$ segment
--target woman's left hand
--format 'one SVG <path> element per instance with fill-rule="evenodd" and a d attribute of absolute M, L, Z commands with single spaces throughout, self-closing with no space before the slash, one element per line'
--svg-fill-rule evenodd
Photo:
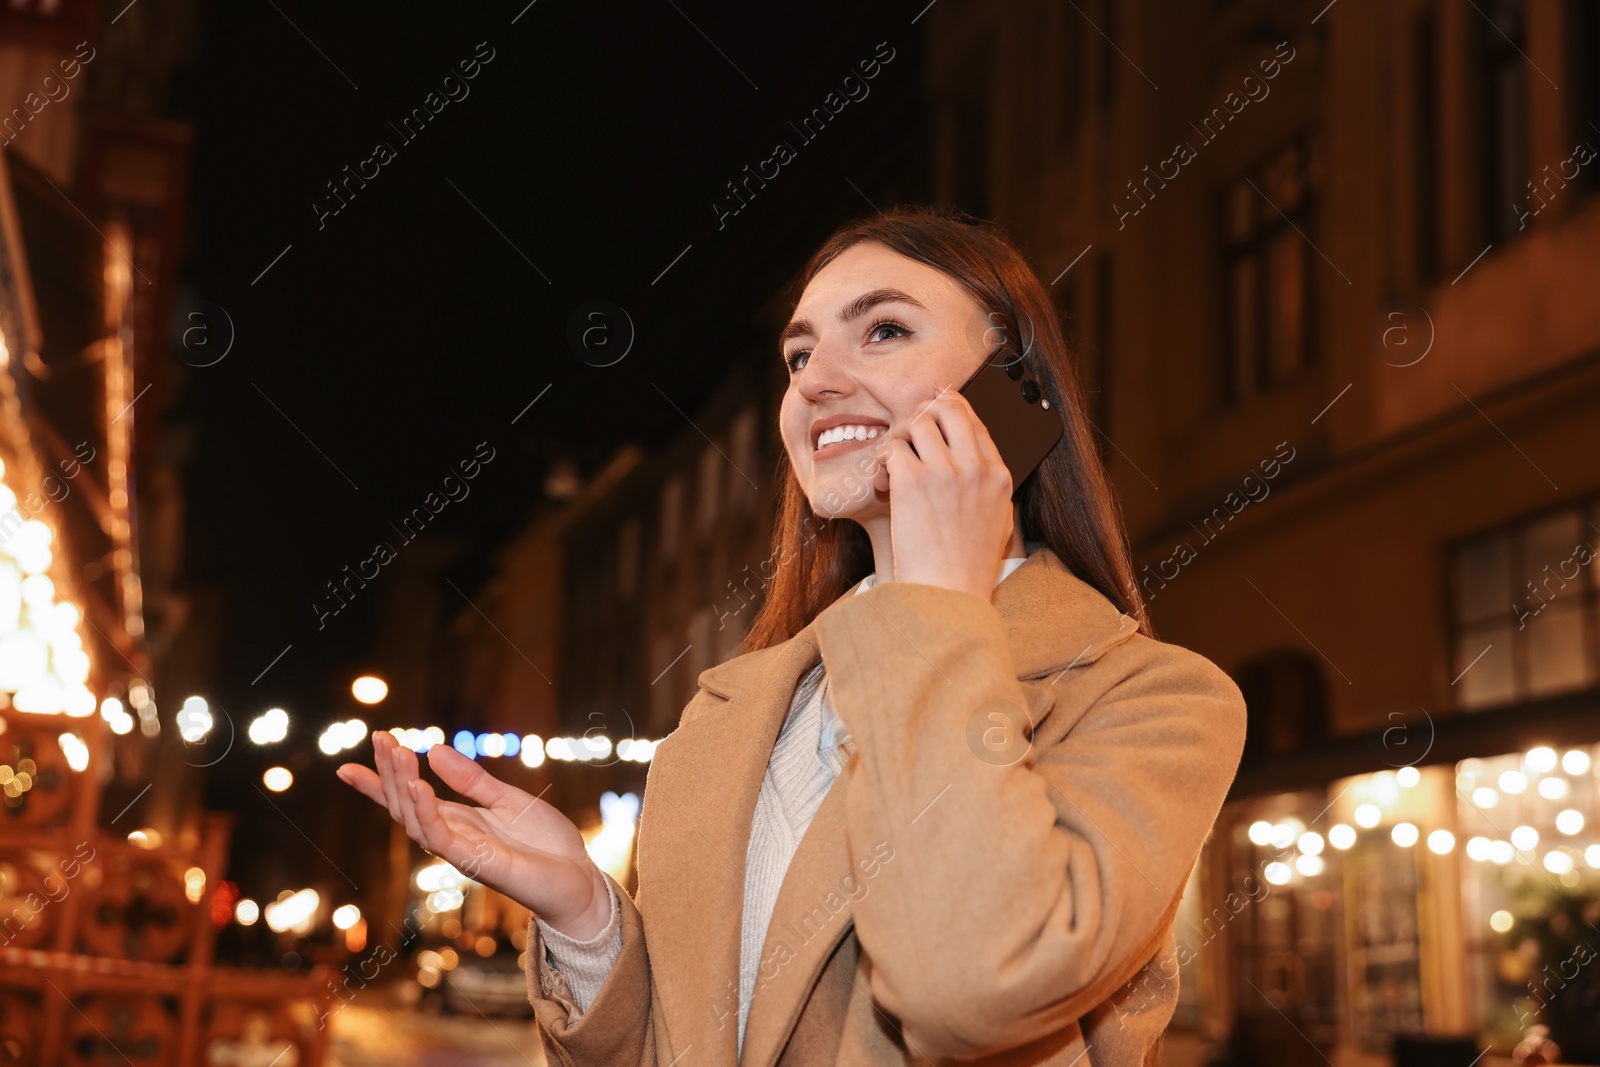
<path fill-rule="evenodd" d="M 876 488 L 889 494 L 894 581 L 929 584 L 968 591 L 989 601 L 1014 528 L 1011 475 L 986 429 L 965 397 L 947 385 L 903 430 L 890 435 L 876 450 L 882 467 L 875 479 Z M 906 436 L 915 450 L 903 446 Z"/>

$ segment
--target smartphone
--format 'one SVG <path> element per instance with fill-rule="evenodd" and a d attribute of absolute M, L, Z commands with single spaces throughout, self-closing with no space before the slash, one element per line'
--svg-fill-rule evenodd
<path fill-rule="evenodd" d="M 988 431 L 1011 474 L 1015 493 L 1064 434 L 1064 427 L 1058 412 L 1053 409 L 1036 381 L 1027 376 L 1021 359 L 1001 360 L 997 352 L 992 354 L 960 390 Z"/>

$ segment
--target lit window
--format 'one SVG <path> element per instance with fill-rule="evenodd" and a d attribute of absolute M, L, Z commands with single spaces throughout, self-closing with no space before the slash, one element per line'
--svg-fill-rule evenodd
<path fill-rule="evenodd" d="M 1452 692 L 1458 707 L 1473 709 L 1582 688 L 1595 680 L 1596 601 L 1595 556 L 1600 547 L 1600 508 L 1592 506 L 1565 509 L 1470 538 L 1452 547 L 1449 553 L 1451 666 Z"/>

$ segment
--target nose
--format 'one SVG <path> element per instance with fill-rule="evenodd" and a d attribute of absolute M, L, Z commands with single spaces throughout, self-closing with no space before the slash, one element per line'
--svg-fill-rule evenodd
<path fill-rule="evenodd" d="M 806 400 L 816 402 L 826 398 L 847 395 L 854 390 L 854 381 L 842 347 L 834 343 L 819 341 L 811 350 L 804 365 L 794 374 L 794 383 L 797 389 Z"/>

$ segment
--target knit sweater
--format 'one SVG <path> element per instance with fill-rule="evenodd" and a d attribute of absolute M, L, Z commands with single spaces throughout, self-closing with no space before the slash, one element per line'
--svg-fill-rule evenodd
<path fill-rule="evenodd" d="M 855 747 L 831 700 L 824 665 L 820 660 L 799 678 L 788 715 L 777 739 L 758 795 L 747 852 L 741 934 L 738 1044 L 740 1051 L 766 933 L 787 868 L 809 823 Z M 608 925 L 591 940 L 576 941 L 537 919 L 551 965 L 560 970 L 579 1009 L 586 1011 L 596 998 L 621 949 L 620 907 L 607 879 L 612 904 Z M 1027 560 L 1025 556 L 1004 559 L 996 586 Z M 877 583 L 872 573 L 855 589 L 858 595 Z"/>

